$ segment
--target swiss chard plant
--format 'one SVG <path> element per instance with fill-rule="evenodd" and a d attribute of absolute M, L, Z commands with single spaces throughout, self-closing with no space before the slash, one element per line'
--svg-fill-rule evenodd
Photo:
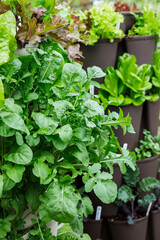
<path fill-rule="evenodd" d="M 112 67 L 108 67 L 105 72 L 106 72 L 105 81 L 104 79 L 104 84 L 101 84 L 101 88 L 99 92 L 99 96 L 103 104 L 106 106 L 110 105 L 121 106 L 132 104 L 136 106 L 138 106 L 142 104 L 145 100 L 145 96 L 146 92 L 147 91 L 152 88 L 152 85 L 150 81 L 151 73 L 151 65 L 144 64 L 139 66 L 136 64 L 136 60 L 135 56 L 125 53 L 124 55 L 119 57 L 118 66 L 116 70 Z"/>
<path fill-rule="evenodd" d="M 94 45 L 100 38 L 103 39 L 108 39 L 112 42 L 113 42 L 115 38 L 123 38 L 124 34 L 122 30 L 118 28 L 118 24 L 123 22 L 124 20 L 122 15 L 118 13 L 116 13 L 114 8 L 111 4 L 107 3 L 102 3 L 100 7 L 96 7 L 94 6 L 89 10 L 87 12 L 87 10 L 83 13 L 75 13 L 75 16 L 79 17 L 78 18 L 74 23 L 75 24 L 69 27 L 73 30 L 74 36 L 78 35 L 80 40 L 89 45 Z"/>
<path fill-rule="evenodd" d="M 151 193 L 147 193 L 151 190 L 156 188 L 158 184 L 159 181 L 157 179 L 149 177 L 147 178 L 143 178 L 140 182 L 139 175 L 139 170 L 137 166 L 135 171 L 131 170 L 133 169 L 128 169 L 128 171 L 124 175 L 124 179 L 125 183 L 123 186 L 119 188 L 117 198 L 115 202 L 118 206 L 122 208 L 123 212 L 125 215 L 128 222 L 128 224 L 134 224 L 136 219 L 137 219 L 142 216 L 141 215 L 138 211 L 141 209 L 145 209 L 150 203 L 155 201 L 156 199 L 155 194 Z"/>
<path fill-rule="evenodd" d="M 30 233 L 30 239 L 44 240 L 45 239 L 54 239 L 46 225 L 50 221 L 54 220 L 60 223 L 69 223 L 73 231 L 80 236 L 74 239 L 79 240 L 83 234 L 83 217 L 93 213 L 93 208 L 90 200 L 83 190 L 79 190 L 76 186 L 76 181 L 77 177 L 81 176 L 84 183 L 84 190 L 87 192 L 94 190 L 95 194 L 106 203 L 113 202 L 117 195 L 117 186 L 112 180 L 114 162 L 118 163 L 123 173 L 126 173 L 126 165 L 134 169 L 136 159 L 134 153 L 121 149 L 118 142 L 113 133 L 112 127 L 122 126 L 124 133 L 131 130 L 131 119 L 129 116 L 124 119 L 122 111 L 118 114 L 113 112 L 105 116 L 103 107 L 98 104 L 88 92 L 90 84 L 94 84 L 93 78 L 104 77 L 105 73 L 98 67 L 87 68 L 87 72 L 83 70 L 81 65 L 77 63 L 73 63 L 68 59 L 66 51 L 57 43 L 43 43 L 39 49 L 29 51 L 29 55 L 16 57 L 10 62 L 5 64 L 0 67 L 0 76 L 4 86 L 5 100 L 0 110 L 0 138 L 1 144 L 0 157 L 1 155 L 0 168 L 0 239 L 11 239 L 9 240 L 21 239 L 24 233 L 18 230 L 25 228 L 26 209 L 35 216 L 32 225 L 24 231 Z M 101 170 L 104 166 L 111 169 L 109 174 Z M 120 154 L 116 154 L 119 149 Z"/>
<path fill-rule="evenodd" d="M 129 32 L 128 35 L 131 36 L 136 36 L 155 35 L 157 38 L 157 42 L 160 36 L 159 30 L 160 26 L 160 14 L 155 9 L 150 6 L 144 6 L 143 9 L 142 14 L 135 14 L 136 20 L 135 26 L 134 24 L 132 28 Z"/>
<path fill-rule="evenodd" d="M 145 129 L 143 131 L 144 136 L 144 140 L 140 140 L 140 146 L 135 149 L 136 157 L 137 155 L 137 160 L 140 160 L 152 157 L 160 154 L 160 138 L 157 134 L 157 136 L 152 136 L 150 132 Z"/>

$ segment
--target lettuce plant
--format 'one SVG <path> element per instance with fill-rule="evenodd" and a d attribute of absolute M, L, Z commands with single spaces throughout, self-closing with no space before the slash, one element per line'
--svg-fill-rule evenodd
<path fill-rule="evenodd" d="M 125 185 L 119 188 L 117 198 L 115 202 L 118 206 L 122 208 L 122 209 L 125 214 L 128 221 L 128 224 L 134 224 L 136 219 L 138 219 L 139 215 L 138 214 L 138 210 L 143 209 L 149 205 L 150 203 L 155 201 L 156 199 L 155 195 L 153 193 L 147 194 L 149 191 L 156 188 L 159 182 L 157 179 L 151 177 L 145 178 L 143 178 L 140 182 L 139 179 L 139 170 L 137 166 L 135 171 L 131 170 L 133 169 L 128 169 L 127 173 L 124 176 Z M 141 194 L 143 193 L 143 197 L 140 197 L 140 193 Z"/>
<path fill-rule="evenodd" d="M 123 15 L 116 13 L 114 8 L 111 4 L 107 3 L 102 3 L 100 7 L 95 7 L 93 6 L 90 10 L 86 11 L 82 14 L 76 14 L 76 16 L 79 16 L 79 20 L 77 24 L 79 33 L 80 33 L 80 39 L 87 43 L 89 45 L 94 45 L 100 38 L 103 39 L 109 39 L 112 43 L 117 36 L 117 38 L 121 38 L 125 35 L 124 34 L 121 29 L 118 28 L 118 24 L 124 22 Z"/>
<path fill-rule="evenodd" d="M 30 233 L 30 239 L 54 239 L 46 225 L 52 220 L 62 223 L 69 223 L 74 233 L 69 236 L 80 236 L 74 239 L 78 240 L 83 233 L 83 216 L 86 217 L 93 212 L 91 200 L 87 197 L 84 191 L 89 192 L 94 191 L 96 195 L 106 203 L 112 202 L 116 198 L 117 192 L 117 185 L 112 181 L 113 175 L 113 163 L 118 162 L 122 172 L 126 173 L 126 165 L 134 169 L 136 159 L 134 153 L 121 149 L 118 142 L 113 133 L 112 127 L 121 126 L 125 132 L 131 130 L 131 117 L 123 118 L 123 112 L 104 115 L 104 109 L 97 102 L 93 100 L 93 96 L 88 93 L 89 86 L 95 82 L 92 79 L 105 76 L 105 74 L 100 68 L 96 67 L 88 68 L 86 73 L 80 64 L 71 62 L 67 57 L 67 52 L 57 43 L 43 43 L 39 49 L 29 51 L 30 55 L 17 57 L 0 67 L 0 76 L 3 82 L 6 99 L 0 110 L 0 135 L 1 147 L 0 154 L 1 158 L 0 165 L 0 196 L 1 200 L 0 205 L 0 239 L 7 239 L 14 240 L 23 236 L 23 233 L 19 233 L 19 229 L 24 228 L 25 224 L 25 216 L 22 216 L 27 208 L 35 215 L 32 226 L 25 231 Z M 83 189 L 79 190 L 76 184 L 77 177 L 82 177 L 83 181 Z M 103 172 L 101 167 L 110 167 L 110 173 Z M 119 149 L 120 154 L 116 154 Z"/>
<path fill-rule="evenodd" d="M 143 10 L 142 14 L 138 15 L 135 14 L 136 20 L 136 22 L 132 29 L 129 31 L 128 35 L 131 36 L 138 36 L 151 35 L 155 35 L 157 38 L 157 42 L 160 36 L 159 30 L 160 26 L 160 14 L 156 11 L 150 7 L 149 6 L 145 6 L 143 9 Z"/>
<path fill-rule="evenodd" d="M 160 94 L 160 72 L 159 74 L 160 70 L 160 49 L 157 49 L 154 53 L 152 67 L 152 73 L 150 82 L 152 83 L 152 88 L 148 91 L 147 91 L 146 97 L 145 95 L 145 99 L 152 102 L 156 102 L 159 98 Z"/>
<path fill-rule="evenodd" d="M 106 106 L 110 105 L 121 106 L 132 104 L 136 106 L 140 105 L 145 101 L 145 97 L 146 91 L 152 88 L 152 85 L 150 81 L 151 73 L 151 65 L 146 65 L 146 64 L 139 66 L 136 64 L 136 60 L 135 56 L 125 53 L 123 56 L 119 57 L 119 60 L 117 69 L 111 68 L 113 67 L 108 67 L 105 72 L 106 72 L 105 81 L 104 79 L 104 84 L 101 84 L 101 88 L 99 92 L 99 96 L 103 104 Z"/>

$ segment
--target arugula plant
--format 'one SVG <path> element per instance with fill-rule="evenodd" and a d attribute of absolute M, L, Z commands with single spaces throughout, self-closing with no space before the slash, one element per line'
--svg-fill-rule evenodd
<path fill-rule="evenodd" d="M 23 215 L 26 209 L 30 208 L 36 219 L 33 221 L 33 225 L 25 231 L 30 233 L 30 239 L 50 239 L 54 239 L 45 225 L 52 220 L 65 223 L 69 223 L 76 234 L 83 235 L 83 216 L 86 217 L 93 212 L 91 201 L 85 194 L 76 187 L 75 181 L 78 176 L 82 176 L 84 183 L 84 187 L 87 192 L 94 190 L 96 195 L 104 201 L 108 203 L 115 200 L 117 193 L 117 185 L 112 181 L 113 167 L 113 163 L 117 162 L 124 173 L 128 164 L 133 170 L 136 160 L 135 155 L 126 150 L 121 149 L 117 140 L 113 132 L 112 127 L 122 126 L 124 133 L 131 130 L 131 117 L 123 118 L 123 112 L 104 115 L 104 108 L 98 104 L 88 92 L 90 84 L 94 84 L 93 78 L 104 77 L 105 73 L 98 67 L 87 68 L 87 73 L 80 64 L 71 62 L 67 56 L 67 52 L 57 43 L 43 43 L 40 48 L 35 51 L 32 49 L 27 56 L 17 56 L 10 62 L 0 67 L 0 76 L 3 82 L 6 99 L 0 110 L 0 133 L 1 149 L 0 153 L 1 157 L 0 168 L 0 213 L 1 217 L 0 228 L 0 239 L 8 239 L 12 240 L 23 235 L 17 231 L 25 226 L 25 218 Z M 100 170 L 104 165 L 110 168 L 110 173 L 107 174 Z M 91 180 L 94 184 L 86 183 Z M 121 153 L 117 155 L 117 149 Z M 102 185 L 102 189 L 97 187 Z M 106 196 L 105 200 L 102 196 Z M 88 190 L 87 185 L 90 185 Z"/>
<path fill-rule="evenodd" d="M 72 15 L 77 17 L 79 18 L 75 21 L 73 26 L 72 23 L 70 27 L 73 31 L 73 36 L 79 36 L 79 37 L 78 41 L 82 41 L 87 44 L 90 45 L 94 45 L 100 38 L 103 39 L 108 39 L 112 42 L 113 42 L 115 38 L 123 38 L 124 34 L 122 30 L 118 28 L 118 24 L 123 22 L 124 20 L 123 15 L 116 13 L 114 7 L 110 4 L 106 2 L 107 3 L 102 3 L 100 7 L 91 7 L 90 10 L 84 12 L 84 13 L 80 12 L 76 12 Z"/>
<path fill-rule="evenodd" d="M 134 172 L 130 167 L 124 176 L 123 175 L 125 183 L 122 187 L 119 188 L 117 198 L 115 202 L 119 207 L 121 207 L 127 219 L 129 225 L 130 224 L 134 224 L 135 220 L 139 218 L 138 211 L 148 206 L 150 203 L 155 201 L 156 199 L 155 195 L 152 193 L 147 193 L 151 190 L 156 188 L 158 184 L 159 181 L 157 179 L 149 177 L 147 178 L 143 178 L 140 182 L 139 179 L 139 170 L 138 166 Z M 142 198 L 140 194 L 144 193 L 143 194 Z M 146 194 L 144 195 L 145 192 Z"/>
<path fill-rule="evenodd" d="M 142 104 L 145 100 L 145 96 L 146 92 L 147 91 L 152 88 L 152 85 L 150 81 L 151 73 L 151 65 L 144 64 L 139 66 L 136 63 L 136 59 L 134 55 L 132 55 L 125 53 L 124 55 L 119 57 L 118 66 L 116 70 L 112 67 L 108 67 L 105 72 L 106 74 L 104 82 L 104 84 L 101 84 L 101 88 L 99 92 L 99 97 L 106 108 L 109 105 L 122 106 L 132 104 L 136 106 L 138 106 Z"/>
<path fill-rule="evenodd" d="M 159 136 L 155 136 L 153 137 L 150 132 L 145 129 L 143 131 L 144 136 L 144 140 L 140 140 L 140 146 L 137 148 L 135 148 L 135 152 L 137 157 L 137 160 L 141 160 L 143 159 L 152 157 L 160 154 L 160 138 Z"/>
<path fill-rule="evenodd" d="M 159 39 L 160 35 L 159 31 L 160 25 L 160 14 L 155 10 L 156 9 L 148 5 L 146 6 L 144 6 L 143 9 L 142 14 L 138 15 L 135 14 L 136 20 L 135 26 L 134 24 L 132 28 L 129 32 L 128 35 L 131 36 L 136 36 L 155 35 L 157 38 L 157 42 Z"/>

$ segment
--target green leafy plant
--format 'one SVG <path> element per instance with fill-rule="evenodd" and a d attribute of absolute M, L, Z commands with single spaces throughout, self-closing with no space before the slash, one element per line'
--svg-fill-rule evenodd
<path fill-rule="evenodd" d="M 101 88 L 99 92 L 99 96 L 102 102 L 105 106 L 105 107 L 109 105 L 122 106 L 132 104 L 136 106 L 137 106 L 141 105 L 145 100 L 144 96 L 145 98 L 146 91 L 152 88 L 152 84 L 150 83 L 151 71 L 151 65 L 146 65 L 146 64 L 139 66 L 136 64 L 136 60 L 135 56 L 125 53 L 123 56 L 119 57 L 118 65 L 117 69 L 111 68 L 113 67 L 108 67 L 105 72 L 106 72 L 105 81 L 104 79 L 104 84 L 101 84 Z"/>
<path fill-rule="evenodd" d="M 138 15 L 135 14 L 136 20 L 136 22 L 132 29 L 128 32 L 129 36 L 138 36 L 151 35 L 155 35 L 157 38 L 157 42 L 160 36 L 159 30 L 160 26 L 160 15 L 153 7 L 149 6 L 144 6 L 143 9 L 142 14 Z"/>
<path fill-rule="evenodd" d="M 142 160 L 143 159 L 152 157 L 160 154 L 160 140 L 159 136 L 155 136 L 153 137 L 150 132 L 145 129 L 143 131 L 144 136 L 144 140 L 140 140 L 140 146 L 137 148 L 135 150 L 136 155 L 138 160 Z"/>
<path fill-rule="evenodd" d="M 87 12 L 87 10 L 83 13 L 76 13 L 75 11 L 74 15 L 79 17 L 78 18 L 74 23 L 74 25 L 71 25 L 70 28 L 75 30 L 74 31 L 74 35 L 79 35 L 79 41 L 83 41 L 85 43 L 89 45 L 94 45 L 100 38 L 105 39 L 109 39 L 112 43 L 116 37 L 119 38 L 123 38 L 124 34 L 121 29 L 119 29 L 117 25 L 121 22 L 125 21 L 124 20 L 122 15 L 118 13 L 116 13 L 114 7 L 110 4 L 106 2 L 107 3 L 102 3 L 100 7 L 94 7 L 94 6 L 89 10 Z"/>
<path fill-rule="evenodd" d="M 125 132 L 131 128 L 131 119 L 129 116 L 124 119 L 122 111 L 120 114 L 112 113 L 105 115 L 103 107 L 98 104 L 88 92 L 90 85 L 95 83 L 92 79 L 104 76 L 105 74 L 100 68 L 96 67 L 88 68 L 86 73 L 80 64 L 71 62 L 67 56 L 67 52 L 58 43 L 43 43 L 40 48 L 36 50 L 29 50 L 29 55 L 16 57 L 11 61 L 5 64 L 0 67 L 0 76 L 4 86 L 5 100 L 0 111 L 0 133 L 1 149 L 0 153 L 1 157 L 0 166 L 0 213 L 1 219 L 0 226 L 0 239 L 8 239 L 12 240 L 19 239 L 25 234 L 18 231 L 25 228 L 26 209 L 35 216 L 30 227 L 26 229 L 25 233 L 30 233 L 30 239 L 54 239 L 46 225 L 52 220 L 62 223 L 69 223 L 74 233 L 68 236 L 77 234 L 82 237 L 83 231 L 83 216 L 86 217 L 93 212 L 92 204 L 89 198 L 85 196 L 85 192 L 76 188 L 76 181 L 77 177 L 82 177 L 87 192 L 94 190 L 96 195 L 104 201 L 108 203 L 113 201 L 116 197 L 117 191 L 117 186 L 112 180 L 113 171 L 107 174 L 100 169 L 105 166 L 112 170 L 114 162 L 118 162 L 124 173 L 128 165 L 134 169 L 136 159 L 134 154 L 120 148 L 119 144 L 112 131 L 112 127 L 121 126 Z M 98 189 L 98 186 L 103 186 L 103 189 Z M 120 154 L 116 154 L 119 149 Z M 93 183 L 89 185 L 88 181 Z M 106 196 L 105 200 L 102 195 Z"/>
<path fill-rule="evenodd" d="M 154 53 L 153 57 L 152 70 L 151 80 L 150 80 L 152 84 L 152 88 L 148 91 L 147 90 L 147 95 L 145 97 L 146 100 L 154 102 L 158 100 L 160 95 L 160 73 L 159 75 L 160 67 L 160 49 L 157 49 Z"/>
<path fill-rule="evenodd" d="M 1 15 L 0 16 L 0 33 L 1 37 L 0 42 L 0 65 L 1 65 L 7 62 L 13 58 L 14 52 L 15 52 L 17 48 L 17 44 L 15 39 L 16 31 L 16 21 L 14 15 L 11 11 L 7 11 L 9 12 L 4 13 Z"/>
<path fill-rule="evenodd" d="M 117 198 L 115 202 L 118 206 L 122 207 L 123 211 L 125 214 L 128 220 L 128 224 L 134 224 L 134 220 L 138 219 L 139 218 L 138 211 L 139 210 L 144 208 L 148 206 L 150 203 L 155 201 L 156 199 L 155 195 L 152 193 L 147 194 L 149 191 L 156 188 L 158 184 L 158 180 L 154 178 L 149 177 L 147 178 L 143 178 L 140 182 L 139 179 L 139 169 L 137 166 L 135 171 L 129 168 L 125 175 L 124 176 L 125 185 L 119 188 Z M 143 197 L 139 195 L 143 193 Z"/>

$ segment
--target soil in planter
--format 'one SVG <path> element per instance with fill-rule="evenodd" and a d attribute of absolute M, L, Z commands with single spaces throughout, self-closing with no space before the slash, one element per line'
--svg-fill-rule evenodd
<path fill-rule="evenodd" d="M 118 211 L 118 208 L 114 203 L 108 204 L 103 203 L 95 194 L 93 191 L 89 194 L 89 196 L 92 202 L 94 209 L 96 210 L 98 206 L 102 206 L 102 217 L 116 216 Z M 119 164 L 114 164 L 114 169 L 113 180 L 117 185 L 118 188 L 120 188 L 122 184 L 122 174 L 118 165 Z M 107 170 L 103 169 L 101 170 L 105 171 Z"/>
<path fill-rule="evenodd" d="M 114 219 L 110 219 L 108 220 L 110 229 L 111 230 L 112 240 L 122 239 L 123 240 L 146 240 L 147 233 L 147 229 L 148 217 L 137 218 L 139 219 L 135 220 L 135 224 L 131 225 L 128 225 L 127 221 L 123 221 L 123 217 L 119 217 L 118 215 L 118 218 Z"/>
<path fill-rule="evenodd" d="M 130 37 L 125 37 L 126 51 L 130 54 L 135 55 L 135 56 L 137 60 L 137 64 L 141 65 L 144 64 L 152 64 L 153 55 L 156 48 L 156 36 L 134 36 Z"/>

